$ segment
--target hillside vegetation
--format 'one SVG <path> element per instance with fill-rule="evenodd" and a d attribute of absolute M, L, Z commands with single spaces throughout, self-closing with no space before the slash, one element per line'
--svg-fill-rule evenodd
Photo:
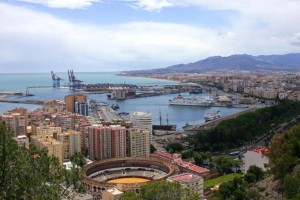
<path fill-rule="evenodd" d="M 278 134 L 274 136 L 270 144 L 270 150 L 269 155 L 271 172 L 276 176 L 274 177 L 282 182 L 282 189 L 284 196 L 288 199 L 300 199 L 300 125 L 297 125 L 282 134 Z"/>
<path fill-rule="evenodd" d="M 211 199 L 216 200 L 236 199 L 245 200 L 282 200 L 280 199 L 296 200 L 300 200 L 300 124 L 294 126 L 285 132 L 276 134 L 271 140 L 269 148 L 269 170 L 267 173 L 263 173 L 260 169 L 254 166 L 251 166 L 243 178 L 237 178 L 221 185 L 219 191 L 215 192 Z"/>
<path fill-rule="evenodd" d="M 227 120 L 220 123 L 215 129 L 206 131 L 198 132 L 200 133 L 187 137 L 190 145 L 194 146 L 194 150 L 201 151 L 211 151 L 211 152 L 237 148 L 252 143 L 257 139 L 273 130 L 283 123 L 288 122 L 300 114 L 300 102 L 287 101 L 283 101 L 272 107 L 266 107 L 250 113 L 247 113 L 236 118 Z"/>

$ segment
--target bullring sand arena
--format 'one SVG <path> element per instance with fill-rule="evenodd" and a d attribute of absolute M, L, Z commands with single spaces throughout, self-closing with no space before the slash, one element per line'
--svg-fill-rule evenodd
<path fill-rule="evenodd" d="M 143 183 L 148 182 L 151 180 L 144 178 L 116 178 L 118 179 L 113 179 L 106 182 L 109 183 L 126 183 L 124 184 L 129 183 Z"/>
<path fill-rule="evenodd" d="M 178 167 L 175 166 L 170 163 L 154 158 L 118 158 L 112 159 L 104 160 L 92 163 L 86 166 L 86 173 L 83 182 L 86 188 L 93 193 L 99 194 L 103 191 L 107 189 L 115 187 L 120 184 L 127 188 L 138 188 L 142 185 L 148 182 L 166 179 L 170 176 L 178 173 L 179 171 Z"/>

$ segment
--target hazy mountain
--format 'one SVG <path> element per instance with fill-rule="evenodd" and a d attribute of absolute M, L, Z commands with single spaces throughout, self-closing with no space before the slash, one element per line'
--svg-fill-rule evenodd
<path fill-rule="evenodd" d="M 293 53 L 295 54 L 275 55 L 265 55 L 253 56 L 245 54 L 239 55 L 233 55 L 226 57 L 216 56 L 207 58 L 193 63 L 185 64 L 180 64 L 158 69 L 144 70 L 128 71 L 127 73 L 139 74 L 140 73 L 160 73 L 181 72 L 190 73 L 201 72 L 227 70 L 247 70 L 251 71 L 274 70 L 289 70 L 293 71 L 296 70 L 300 70 L 300 53 Z"/>

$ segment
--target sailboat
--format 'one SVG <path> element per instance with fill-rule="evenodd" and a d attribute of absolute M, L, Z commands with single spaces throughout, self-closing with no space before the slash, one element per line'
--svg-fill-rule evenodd
<path fill-rule="evenodd" d="M 153 125 L 153 130 L 159 130 L 172 131 L 176 131 L 176 125 L 169 125 L 168 113 L 167 116 L 166 120 L 167 124 L 165 125 L 162 124 L 162 118 L 161 111 L 159 108 L 159 116 L 160 124 L 158 125 Z"/>

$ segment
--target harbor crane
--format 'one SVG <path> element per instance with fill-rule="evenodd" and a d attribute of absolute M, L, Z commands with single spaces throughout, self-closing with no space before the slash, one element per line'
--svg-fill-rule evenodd
<path fill-rule="evenodd" d="M 76 89 L 80 89 L 82 88 L 82 84 L 81 84 L 83 81 L 76 79 L 75 75 L 74 74 L 73 70 L 68 70 L 69 84 L 69 88 L 74 90 Z"/>
<path fill-rule="evenodd" d="M 59 87 L 60 87 L 60 81 L 62 80 L 64 80 L 53 73 L 55 72 L 51 71 L 52 78 L 53 82 L 53 87 L 56 87 L 54 88 Z"/>

